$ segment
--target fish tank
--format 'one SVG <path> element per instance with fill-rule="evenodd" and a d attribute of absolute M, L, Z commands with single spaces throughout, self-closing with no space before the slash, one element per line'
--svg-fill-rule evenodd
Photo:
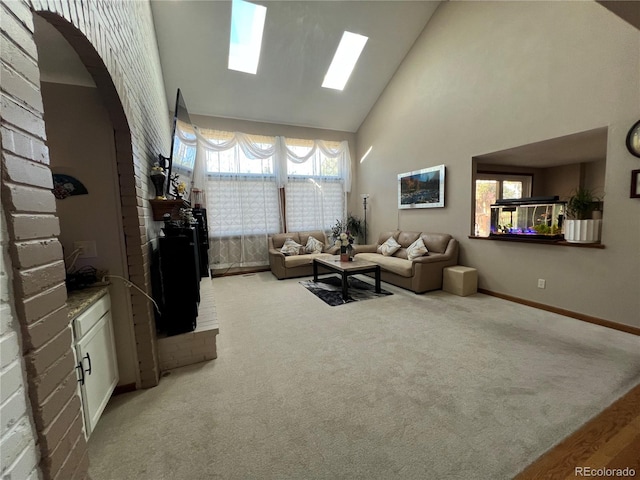
<path fill-rule="evenodd" d="M 560 201 L 558 196 L 552 197 L 534 197 L 515 199 L 501 199 L 490 206 L 491 216 L 490 237 L 497 238 L 523 238 L 545 240 L 563 240 L 563 224 L 566 207 L 566 202 Z"/>

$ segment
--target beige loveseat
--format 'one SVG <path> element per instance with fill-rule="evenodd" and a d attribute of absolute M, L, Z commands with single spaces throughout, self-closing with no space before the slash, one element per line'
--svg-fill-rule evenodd
<path fill-rule="evenodd" d="M 279 279 L 307 276 L 313 275 L 312 261 L 314 257 L 322 256 L 327 257 L 337 254 L 339 251 L 339 247 L 330 246 L 329 240 L 323 231 L 308 231 L 306 232 L 294 232 L 274 234 L 268 237 L 269 259 L 271 272 Z M 288 237 L 302 246 L 298 255 L 285 255 L 280 250 Z M 304 248 L 307 244 L 309 236 L 311 236 L 323 243 L 322 253 L 308 253 L 304 252 Z"/>
<path fill-rule="evenodd" d="M 457 265 L 459 246 L 457 240 L 448 234 L 400 231 L 392 231 L 380 234 L 378 243 L 369 245 L 355 245 L 354 250 L 355 258 L 377 263 L 380 267 L 382 281 L 419 293 L 442 288 L 443 276 L 443 269 L 450 266 Z M 407 247 L 421 237 L 428 251 L 426 254 L 412 260 L 408 260 Z M 392 236 L 402 247 L 390 256 L 386 256 L 381 253 L 379 247 L 387 241 Z"/>

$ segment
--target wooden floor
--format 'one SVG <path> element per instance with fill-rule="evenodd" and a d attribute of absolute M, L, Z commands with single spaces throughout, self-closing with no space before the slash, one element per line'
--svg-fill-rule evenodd
<path fill-rule="evenodd" d="M 535 462 L 517 476 L 515 480 L 545 479 L 608 478 L 633 478 L 640 479 L 640 385 L 639 385 Z M 635 474 L 623 476 L 623 472 L 610 471 L 598 476 L 597 469 L 624 469 L 635 470 Z M 590 474 L 585 473 L 587 468 L 591 469 Z"/>

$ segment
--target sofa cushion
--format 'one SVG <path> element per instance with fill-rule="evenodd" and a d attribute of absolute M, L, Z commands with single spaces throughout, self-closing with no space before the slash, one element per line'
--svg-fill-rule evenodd
<path fill-rule="evenodd" d="M 315 238 L 316 237 L 309 235 L 311 236 L 308 236 L 307 242 L 305 246 L 305 252 L 308 253 L 320 253 L 323 251 L 324 243 Z"/>
<path fill-rule="evenodd" d="M 407 249 L 407 256 L 408 260 L 412 260 L 420 257 L 428 253 L 428 249 L 426 247 L 422 238 L 419 238 L 413 242 Z"/>
<path fill-rule="evenodd" d="M 272 235 L 273 247 L 276 249 L 281 249 L 285 242 L 287 238 L 290 238 L 297 243 L 300 243 L 300 239 L 298 233 L 280 233 Z"/>
<path fill-rule="evenodd" d="M 411 232 L 401 231 L 397 238 L 398 243 L 404 248 L 407 248 L 420 237 L 421 233 L 419 232 Z"/>
<path fill-rule="evenodd" d="M 413 273 L 412 262 L 408 260 L 392 256 L 384 256 L 377 253 L 360 253 L 356 256 L 358 260 L 366 260 L 378 264 L 382 270 L 386 270 L 392 273 L 405 277 L 412 277 Z"/>
<path fill-rule="evenodd" d="M 327 254 L 322 253 L 320 254 L 309 254 L 293 256 L 288 256 L 284 258 L 286 269 L 293 268 L 303 266 L 311 266 L 314 258 L 326 257 L 330 258 L 334 256 Z"/>
<path fill-rule="evenodd" d="M 399 248 L 393 255 L 394 257 L 401 258 L 407 260 L 408 258 L 407 249 L 405 248 Z"/>
<path fill-rule="evenodd" d="M 291 238 L 287 238 L 284 243 L 282 247 L 280 248 L 280 252 L 288 256 L 292 256 L 300 254 L 300 248 L 303 246 L 296 242 Z"/>
<path fill-rule="evenodd" d="M 398 236 L 400 233 L 400 231 L 391 231 L 387 232 L 382 232 L 379 236 L 377 243 L 378 246 L 381 245 L 390 238 L 392 237 L 397 241 Z"/>
<path fill-rule="evenodd" d="M 392 256 L 397 250 L 401 248 L 401 246 L 393 237 L 389 237 L 383 244 L 378 247 L 378 252 L 385 256 Z"/>
<path fill-rule="evenodd" d="M 325 233 L 321 230 L 314 231 L 303 231 L 299 232 L 299 241 L 302 245 L 306 245 L 308 241 L 309 236 L 313 237 L 324 244 L 326 250 L 327 242 Z"/>
<path fill-rule="evenodd" d="M 448 234 L 434 233 L 425 233 L 421 235 L 421 237 L 425 245 L 430 252 L 444 253 L 452 237 Z"/>

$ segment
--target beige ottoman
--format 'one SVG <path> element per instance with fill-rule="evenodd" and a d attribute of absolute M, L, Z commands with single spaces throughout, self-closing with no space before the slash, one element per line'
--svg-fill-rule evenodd
<path fill-rule="evenodd" d="M 478 279 L 477 274 L 477 270 L 474 268 L 462 266 L 453 266 L 444 268 L 443 273 L 443 290 L 460 296 L 466 296 L 474 294 L 477 292 L 477 285 Z"/>

